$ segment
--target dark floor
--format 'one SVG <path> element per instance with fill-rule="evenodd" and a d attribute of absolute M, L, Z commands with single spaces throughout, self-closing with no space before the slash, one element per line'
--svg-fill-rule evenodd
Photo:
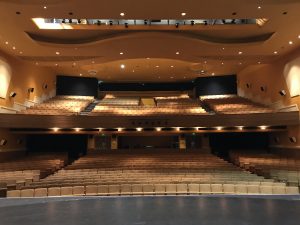
<path fill-rule="evenodd" d="M 138 197 L 70 198 L 50 198 L 28 199 L 0 199 L 0 225 L 33 225 L 37 224 L 46 225 L 95 225 L 99 224 L 112 225 L 193 225 L 198 225 L 202 224 L 207 225 L 253 225 L 293 225 L 300 224 L 300 196 L 294 196 L 282 197 L 240 196 L 172 196 L 168 197 Z"/>

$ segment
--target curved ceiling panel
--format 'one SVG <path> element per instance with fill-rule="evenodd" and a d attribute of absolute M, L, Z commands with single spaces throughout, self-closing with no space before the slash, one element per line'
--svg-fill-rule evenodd
<path fill-rule="evenodd" d="M 234 35 L 228 35 L 229 31 L 223 31 L 223 33 L 194 32 L 190 32 L 156 31 L 80 31 L 70 30 L 72 31 L 48 32 L 40 32 L 36 33 L 32 32 L 27 32 L 28 36 L 35 41 L 46 44 L 58 44 L 56 45 L 65 44 L 75 44 L 79 45 L 90 44 L 95 44 L 103 40 L 107 40 L 116 38 L 120 39 L 134 37 L 136 38 L 138 34 L 149 34 L 149 33 L 162 35 L 166 34 L 171 36 L 184 38 L 191 39 L 217 44 L 240 44 L 257 43 L 264 42 L 268 40 L 273 36 L 273 32 L 264 33 L 260 34 L 250 34 L 246 35 L 241 32 Z"/>

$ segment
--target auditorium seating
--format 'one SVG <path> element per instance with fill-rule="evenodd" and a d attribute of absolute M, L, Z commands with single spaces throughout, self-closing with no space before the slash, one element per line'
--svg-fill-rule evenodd
<path fill-rule="evenodd" d="M 152 195 L 223 194 L 299 194 L 298 188 L 286 186 L 285 183 L 276 182 L 272 179 L 266 179 L 239 168 L 217 157 L 210 154 L 195 152 L 162 151 L 153 153 L 145 152 L 131 152 L 123 150 L 115 153 L 92 153 L 80 158 L 70 165 L 45 178 L 30 183 L 16 191 L 8 191 L 7 197 L 19 197 L 31 195 L 37 196 L 45 196 L 47 191 L 47 196 L 92 196 L 96 195 L 101 196 L 124 195 Z M 29 189 L 31 191 L 22 191 Z"/>
<path fill-rule="evenodd" d="M 56 97 L 49 99 L 49 100 L 39 104 L 37 104 L 25 110 L 19 112 L 19 113 L 24 114 L 29 114 L 50 115 L 76 115 L 84 109 L 92 102 L 94 101 L 94 97 L 86 96 L 56 96 Z"/>
<path fill-rule="evenodd" d="M 12 161 L 0 163 L 0 183 L 4 183 L 8 190 L 17 188 L 17 189 L 30 184 L 30 183 L 38 181 L 43 178 L 49 175 L 62 168 L 67 162 L 67 158 L 66 154 L 56 153 L 47 153 L 43 154 L 32 154 L 28 156 Z"/>
<path fill-rule="evenodd" d="M 263 152 L 251 151 L 231 151 L 230 156 L 231 160 L 237 165 L 247 170 L 265 177 L 274 179 L 278 181 L 287 183 L 289 185 L 298 187 L 300 183 L 300 159 L 294 158 L 290 158 L 278 155 L 272 154 L 268 154 Z"/>
<path fill-rule="evenodd" d="M 140 99 L 137 97 L 117 97 L 119 98 L 112 97 L 108 97 L 110 96 L 103 98 L 99 103 L 99 105 L 117 106 L 138 106 L 139 104 Z"/>
<path fill-rule="evenodd" d="M 200 97 L 201 100 L 213 110 L 217 113 L 224 114 L 240 114 L 261 113 L 269 113 L 276 112 L 272 109 L 267 107 L 261 104 L 255 103 L 245 98 L 240 97 L 236 95 L 211 95 L 209 96 L 204 96 Z"/>
<path fill-rule="evenodd" d="M 159 98 L 155 98 L 156 102 L 156 106 L 145 106 L 133 103 L 138 103 L 138 101 L 131 100 L 131 101 L 125 98 L 119 98 L 105 99 L 99 102 L 99 103 L 89 115 L 95 116 L 116 115 L 138 116 L 157 115 L 187 115 L 208 114 L 201 106 L 199 100 L 195 100 L 188 98 L 172 97 L 174 98 L 162 98 L 157 97 Z M 103 105 L 103 101 L 105 102 Z"/>

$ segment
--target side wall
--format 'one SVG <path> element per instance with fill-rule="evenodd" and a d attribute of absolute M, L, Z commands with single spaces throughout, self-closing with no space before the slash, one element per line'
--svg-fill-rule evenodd
<path fill-rule="evenodd" d="M 282 57 L 270 64 L 259 64 L 247 67 L 238 74 L 238 94 L 253 100 L 254 101 L 259 102 L 278 108 L 284 108 L 293 105 L 296 107 L 300 108 L 300 96 L 291 97 L 289 91 L 284 71 L 289 63 L 300 57 L 300 50 L 293 52 L 286 56 Z M 270 135 L 270 145 L 273 149 L 282 153 L 300 156 L 300 128 L 298 124 L 297 126 L 288 127 L 288 131 L 286 132 L 278 133 Z M 284 89 L 287 95 L 283 96 L 278 93 Z M 290 137 L 296 137 L 297 141 L 295 142 L 290 141 Z M 300 87 L 300 83 L 294 82 L 294 84 L 299 85 L 298 88 Z M 298 67 L 299 65 L 294 65 Z"/>
<path fill-rule="evenodd" d="M 55 95 L 55 86 L 56 74 L 51 69 L 28 63 L 0 51 L 0 68 L 1 82 L 9 82 L 6 84 L 2 83 L 1 87 L 7 88 L 7 93 L 2 89 L 1 95 L 4 94 L 3 98 L 0 97 L 0 117 L 2 113 L 14 113 L 18 110 L 24 109 L 25 107 L 44 100 Z M 7 141 L 6 145 L 0 146 L 0 161 L 6 160 L 10 158 L 14 158 L 19 155 L 25 154 L 26 138 L 21 135 L 10 134 L 9 130 L 0 128 L 0 140 L 5 140 Z M 12 91 L 18 94 L 13 98 L 9 97 L 9 96 Z M 34 88 L 34 92 L 29 94 L 28 91 L 29 88 Z M 5 79 L 7 70 L 9 74 L 10 79 Z M 42 87 L 47 83 L 47 88 Z M 5 70 L 4 66 L 10 69 Z"/>

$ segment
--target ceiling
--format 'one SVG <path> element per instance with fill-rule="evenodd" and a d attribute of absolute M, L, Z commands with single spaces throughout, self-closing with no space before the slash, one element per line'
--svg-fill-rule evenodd
<path fill-rule="evenodd" d="M 300 4 L 299 0 L 258 0 L 254 1 L 244 0 L 217 0 L 213 1 L 193 0 L 182 1 L 178 0 L 167 1 L 155 0 L 150 1 L 138 0 L 125 1 L 93 0 L 80 1 L 74 0 L 50 0 L 46 1 L 32 0 L 0 0 L 0 49 L 38 66 L 52 67 L 58 74 L 82 76 L 95 76 L 104 81 L 130 82 L 135 81 L 149 82 L 166 81 L 179 81 L 188 80 L 201 76 L 231 75 L 237 73 L 248 65 L 269 63 L 300 47 L 300 30 L 298 22 L 300 18 L 299 10 Z M 268 22 L 262 27 L 256 25 L 210 26 L 188 26 L 176 28 L 161 29 L 145 28 L 138 30 L 116 27 L 82 30 L 39 30 L 31 18 L 88 18 L 139 19 L 183 19 L 181 12 L 187 13 L 184 19 L 195 18 L 201 19 L 230 18 L 268 18 Z M 121 12 L 125 13 L 124 17 L 119 16 Z"/>

